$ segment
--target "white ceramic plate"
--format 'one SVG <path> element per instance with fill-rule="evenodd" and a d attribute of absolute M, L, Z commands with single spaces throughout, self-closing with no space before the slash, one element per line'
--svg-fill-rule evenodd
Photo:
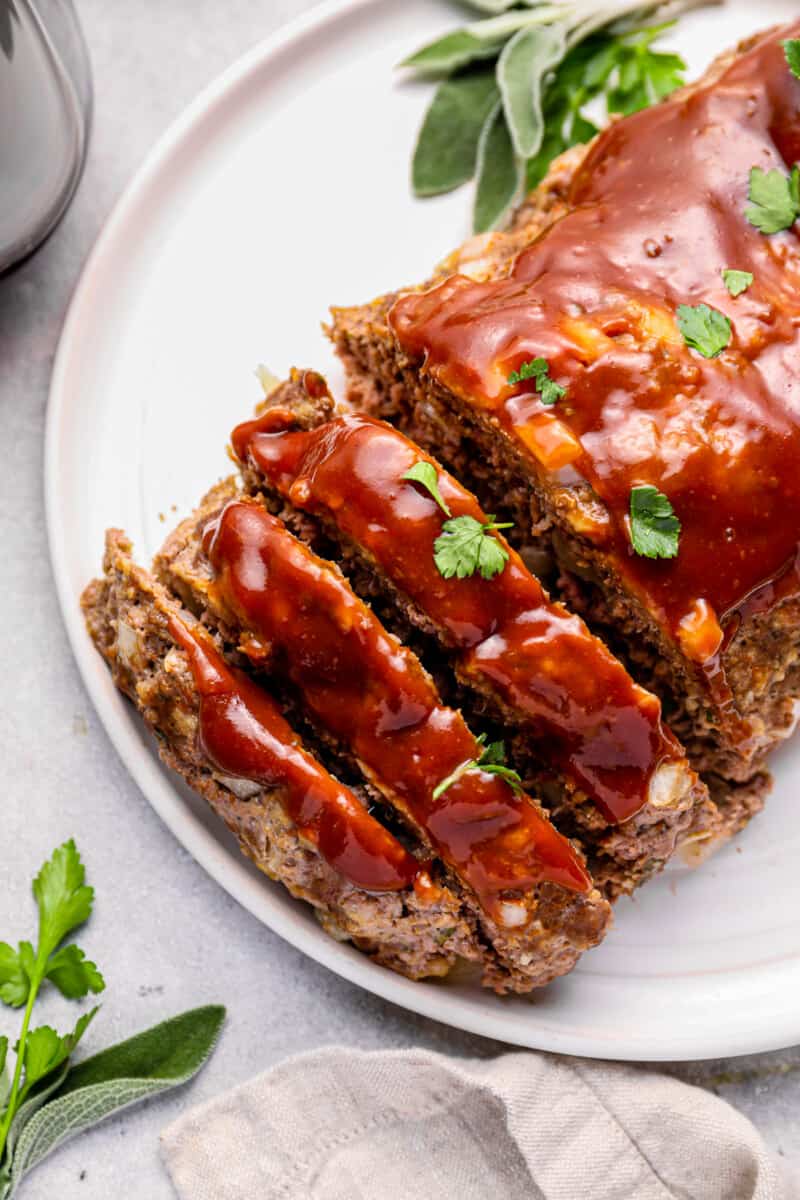
<path fill-rule="evenodd" d="M 410 199 L 408 158 L 430 88 L 398 82 L 391 66 L 425 39 L 452 25 L 458 12 L 433 0 L 343 0 L 324 6 L 245 56 L 202 95 L 159 143 L 117 207 L 89 260 L 66 322 L 52 381 L 46 451 L 47 507 L 52 558 L 66 624 L 83 677 L 114 744 L 146 795 L 174 834 L 221 885 L 280 935 L 340 975 L 399 1004 L 455 1026 L 521 1045 L 585 1055 L 635 1059 L 687 1059 L 754 1052 L 800 1042 L 800 820 L 794 794 L 800 780 L 800 747 L 788 748 L 776 759 L 776 787 L 766 813 L 700 872 L 670 871 L 618 907 L 616 929 L 571 975 L 535 997 L 500 999 L 464 983 L 415 984 L 394 975 L 323 935 L 308 909 L 250 868 L 212 815 L 161 767 L 137 718 L 114 689 L 84 630 L 78 604 L 80 590 L 99 567 L 104 528 L 113 523 L 128 530 L 143 562 L 157 549 L 170 522 L 190 507 L 214 478 L 228 471 L 224 448 L 231 426 L 248 415 L 259 393 L 252 369 L 262 360 L 280 374 L 293 364 L 318 366 L 337 384 L 342 377 L 320 328 L 328 303 L 356 302 L 420 277 L 467 232 L 470 197 L 466 191 L 424 203 Z M 685 17 L 673 40 L 697 73 L 716 52 L 757 27 L 793 16 L 795 0 L 728 1 L 723 7 Z"/>

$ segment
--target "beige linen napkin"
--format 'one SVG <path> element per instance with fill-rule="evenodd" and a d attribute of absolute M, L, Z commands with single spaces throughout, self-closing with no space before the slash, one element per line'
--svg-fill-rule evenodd
<path fill-rule="evenodd" d="M 715 1095 L 665 1076 L 633 1067 L 528 1053 L 510 1053 L 489 1061 L 457 1060 L 418 1050 L 370 1053 L 333 1047 L 298 1056 L 180 1118 L 164 1132 L 161 1146 L 180 1200 L 508 1200 L 796 1200 L 800 1193 L 785 1176 L 748 1120 Z"/>

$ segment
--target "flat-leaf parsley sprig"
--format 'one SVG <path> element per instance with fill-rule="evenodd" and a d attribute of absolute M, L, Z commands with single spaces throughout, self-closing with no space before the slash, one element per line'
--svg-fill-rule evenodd
<path fill-rule="evenodd" d="M 423 460 L 419 460 L 402 476 L 402 480 L 420 483 L 428 492 L 442 511 L 450 518 L 451 510 L 442 497 L 438 482 L 438 472 L 432 464 Z"/>
<path fill-rule="evenodd" d="M 770 235 L 790 228 L 800 216 L 800 168 L 796 163 L 788 175 L 777 168 L 766 171 L 757 166 L 751 168 L 749 176 L 748 198 L 750 203 L 745 210 L 745 216 L 748 222 L 764 234 Z"/>
<path fill-rule="evenodd" d="M 441 575 L 446 579 L 455 577 L 462 579 L 471 576 L 477 571 L 485 579 L 489 580 L 502 571 L 509 557 L 507 549 L 493 536 L 493 532 L 512 527 L 513 522 L 496 522 L 492 515 L 483 523 L 470 516 L 463 515 L 444 521 L 441 533 L 434 543 L 434 560 Z"/>
<path fill-rule="evenodd" d="M 668 498 L 653 485 L 640 485 L 632 488 L 630 495 L 630 532 L 633 549 L 639 555 L 650 558 L 673 558 L 677 555 L 681 525 Z"/>
<path fill-rule="evenodd" d="M 449 519 L 443 523 L 440 534 L 434 542 L 434 559 L 437 569 L 445 579 L 471 577 L 477 570 L 484 579 L 490 579 L 503 570 L 509 555 L 505 547 L 492 535 L 494 531 L 511 528 L 513 522 L 496 522 L 492 515 L 484 523 L 468 515 L 452 517 L 450 508 L 441 496 L 438 473 L 433 464 L 420 459 L 402 475 L 402 480 L 421 484 Z"/>
<path fill-rule="evenodd" d="M 548 361 L 542 357 L 537 357 L 531 360 L 524 361 L 518 370 L 511 372 L 508 377 L 508 385 L 515 385 L 529 379 L 535 380 L 535 387 L 541 398 L 541 403 L 546 406 L 551 406 L 566 395 L 567 389 L 550 378 Z"/>
<path fill-rule="evenodd" d="M 73 841 L 69 841 L 56 850 L 50 860 L 44 864 L 32 884 L 38 910 L 38 940 L 35 949 L 29 941 L 20 942 L 16 951 L 8 943 L 0 942 L 0 1000 L 12 1007 L 25 1007 L 19 1039 L 16 1045 L 16 1063 L 0 1126 L 0 1163 L 13 1120 L 35 1084 L 62 1065 L 74 1049 L 95 1013 L 96 1008 L 81 1018 L 71 1033 L 61 1038 L 51 1027 L 29 1028 L 34 1005 L 44 980 L 49 980 L 69 999 L 78 999 L 103 990 L 106 984 L 97 968 L 75 944 L 59 947 L 69 933 L 88 919 L 92 908 L 93 890 L 85 885 L 83 867 Z M 8 1039 L 3 1036 L 0 1040 L 0 1068 L 4 1065 L 8 1050 Z"/>
<path fill-rule="evenodd" d="M 212 1005 L 183 1014 L 73 1067 L 70 1057 L 99 1009 L 94 1008 L 82 1014 L 71 1031 L 61 1036 L 50 1025 L 32 1026 L 33 1009 L 42 987 L 50 983 L 67 999 L 78 1000 L 105 990 L 103 974 L 75 943 L 64 944 L 70 933 L 86 922 L 92 911 L 94 892 L 85 882 L 85 869 L 72 839 L 56 849 L 32 882 L 38 913 L 37 942 L 21 941 L 16 948 L 0 941 L 0 1002 L 10 1008 L 24 1008 L 20 1032 L 13 1048 L 16 1056 L 13 1074 L 8 1070 L 9 1037 L 0 1035 L 0 1200 L 11 1198 L 23 1176 L 62 1142 L 129 1104 L 188 1080 L 203 1064 L 213 1048 L 224 1017 L 224 1009 Z"/>
<path fill-rule="evenodd" d="M 800 39 L 788 39 L 783 42 L 783 46 L 787 63 L 792 73 L 796 78 L 800 79 Z"/>
<path fill-rule="evenodd" d="M 727 316 L 704 303 L 693 306 L 682 304 L 677 307 L 677 321 L 680 331 L 687 346 L 709 359 L 717 357 L 730 343 L 732 335 L 731 323 Z"/>
<path fill-rule="evenodd" d="M 466 0 L 472 7 L 487 16 L 438 38 L 404 60 L 400 65 L 426 77 L 441 79 L 419 132 L 412 165 L 412 187 L 418 197 L 449 191 L 476 177 L 473 226 L 477 233 L 498 226 L 523 188 L 532 188 L 543 178 L 552 159 L 573 145 L 590 140 L 599 130 L 586 109 L 599 101 L 606 114 L 628 114 L 660 100 L 684 82 L 685 63 L 677 54 L 655 51 L 653 44 L 669 25 L 657 24 L 660 11 L 670 16 L 714 0 L 672 0 L 668 3 L 619 0 L 591 8 L 582 0 L 553 4 L 545 0 Z"/>
<path fill-rule="evenodd" d="M 729 268 L 724 268 L 721 273 L 726 288 L 732 297 L 736 298 L 748 289 L 752 284 L 754 280 L 754 275 L 750 272 Z"/>
<path fill-rule="evenodd" d="M 432 795 L 435 800 L 467 773 L 478 770 L 501 777 L 518 795 L 523 791 L 521 778 L 516 770 L 507 766 L 505 760 L 505 743 L 501 740 L 486 745 L 480 757 L 466 761 L 460 765 L 434 788 Z M 481 733 L 476 740 L 483 746 L 486 741 L 486 735 Z"/>

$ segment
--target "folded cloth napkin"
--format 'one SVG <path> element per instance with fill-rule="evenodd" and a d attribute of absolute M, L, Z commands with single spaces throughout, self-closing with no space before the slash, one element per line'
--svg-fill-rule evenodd
<path fill-rule="evenodd" d="M 457 1060 L 418 1050 L 371 1053 L 332 1047 L 298 1056 L 181 1117 L 163 1133 L 161 1148 L 180 1200 L 438 1200 L 796 1200 L 800 1193 L 783 1174 L 750 1122 L 717 1096 L 663 1075 L 622 1065 L 527 1053 L 510 1053 L 489 1061 Z"/>

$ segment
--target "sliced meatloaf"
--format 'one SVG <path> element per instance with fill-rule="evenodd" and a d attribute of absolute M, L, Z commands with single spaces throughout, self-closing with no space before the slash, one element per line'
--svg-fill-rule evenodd
<path fill-rule="evenodd" d="M 611 897 L 630 890 L 667 861 L 679 843 L 687 842 L 697 856 L 722 834 L 717 811 L 661 717 L 659 701 L 634 683 L 621 665 L 575 616 L 552 604 L 535 578 L 497 532 L 493 534 L 505 559 L 502 570 L 486 579 L 477 570 L 468 578 L 444 578 L 434 560 L 434 543 L 443 530 L 445 505 L 450 518 L 482 523 L 487 520 L 472 494 L 391 426 L 352 414 L 333 415 L 333 403 L 319 375 L 295 371 L 291 380 L 267 397 L 259 418 L 236 429 L 232 440 L 250 493 L 263 492 L 300 536 L 342 562 L 354 587 L 380 608 L 382 618 L 406 640 L 416 640 L 427 660 L 444 664 L 436 679 L 446 690 L 454 673 L 459 689 L 450 695 L 509 739 L 511 758 L 532 788 L 541 789 L 557 827 L 584 847 L 592 874 Z M 435 468 L 440 500 L 404 474 L 421 461 Z"/>
<path fill-rule="evenodd" d="M 767 752 L 793 730 L 800 691 L 800 608 L 797 548 L 800 537 L 800 428 L 793 399 L 800 337 L 797 228 L 766 235 L 746 213 L 751 168 L 785 173 L 795 160 L 800 128 L 800 84 L 787 67 L 782 42 L 800 31 L 797 25 L 754 38 L 713 65 L 703 80 L 651 109 L 616 122 L 589 146 L 568 151 L 520 209 L 510 230 L 473 239 L 449 257 L 426 286 L 333 312 L 332 336 L 349 374 L 349 399 L 357 407 L 395 423 L 468 481 L 486 507 L 515 522 L 508 539 L 552 568 L 554 585 L 607 638 L 641 681 L 664 699 L 666 718 L 687 746 L 692 763 L 729 797 L 731 825 L 759 808 L 768 781 L 762 765 Z M 675 557 L 654 559 L 633 551 L 631 491 L 644 485 L 663 492 L 682 524 Z M 726 343 L 699 348 L 681 333 L 680 321 L 712 320 Z M 729 267 L 752 274 L 753 283 L 734 297 L 722 273 Z M 563 393 L 554 403 L 544 403 L 537 360 Z"/>
<path fill-rule="evenodd" d="M 460 960 L 479 964 L 484 984 L 498 991 L 528 991 L 571 969 L 581 951 L 599 940 L 608 922 L 608 906 L 590 884 L 577 890 L 542 882 L 537 889 L 535 911 L 524 929 L 497 932 L 496 943 L 489 936 L 493 927 L 473 898 L 413 835 L 392 832 L 379 821 L 384 814 L 373 789 L 350 788 L 336 780 L 290 728 L 263 683 L 263 669 L 258 684 L 236 664 L 246 660 L 203 625 L 163 586 L 131 561 L 129 543 L 121 532 L 108 533 L 103 578 L 89 585 L 82 600 L 90 634 L 109 664 L 117 685 L 132 699 L 158 738 L 161 758 L 203 796 L 234 833 L 242 849 L 266 874 L 312 904 L 324 928 L 339 940 L 349 940 L 379 962 L 412 978 L 444 975 Z"/>

